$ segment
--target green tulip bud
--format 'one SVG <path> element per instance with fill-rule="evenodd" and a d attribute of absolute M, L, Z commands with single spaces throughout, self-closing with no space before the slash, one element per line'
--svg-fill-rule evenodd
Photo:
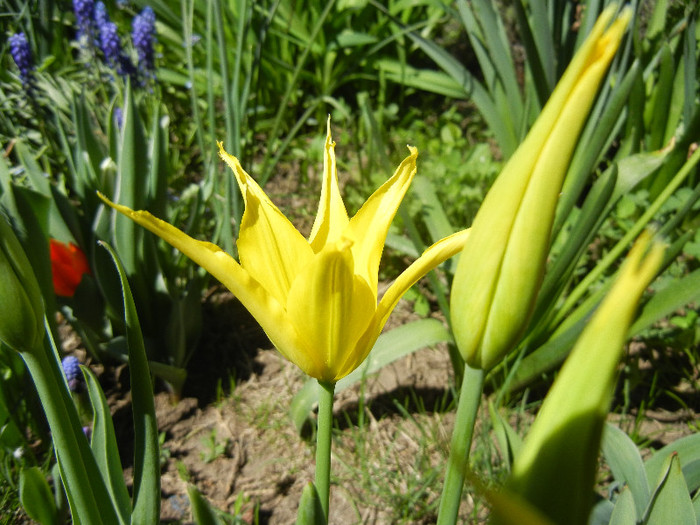
<path fill-rule="evenodd" d="M 593 500 L 592 496 L 602 431 L 614 390 L 620 360 L 624 354 L 624 344 L 642 294 L 658 272 L 664 257 L 664 244 L 652 243 L 650 233 L 644 233 L 630 251 L 611 288 L 582 333 L 546 397 L 514 464 L 507 488 L 537 508 L 555 523 L 585 525 Z"/>
<path fill-rule="evenodd" d="M 0 220 L 0 340 L 9 347 L 19 352 L 32 351 L 40 344 L 44 336 L 44 311 L 42 298 L 37 280 L 27 257 L 12 229 L 3 216 Z"/>
<path fill-rule="evenodd" d="M 451 314 L 455 338 L 461 354 L 470 367 L 488 370 L 498 363 L 515 345 L 528 324 L 544 272 L 556 206 L 566 172 L 579 135 L 604 75 L 619 45 L 631 15 L 628 9 L 606 29 L 615 12 L 615 5 L 602 13 L 589 36 L 573 59 L 533 127 L 491 188 L 475 218 L 456 271 L 451 296 Z"/>

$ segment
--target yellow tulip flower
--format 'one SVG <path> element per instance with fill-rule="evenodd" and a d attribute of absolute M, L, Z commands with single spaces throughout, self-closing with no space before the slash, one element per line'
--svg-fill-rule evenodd
<path fill-rule="evenodd" d="M 333 383 L 356 369 L 367 356 L 398 300 L 419 278 L 462 249 L 469 232 L 459 232 L 436 243 L 402 273 L 378 301 L 378 269 L 389 226 L 416 172 L 417 149 L 409 146 L 410 155 L 401 163 L 394 175 L 368 199 L 354 217 L 349 218 L 339 191 L 335 155 L 329 120 L 325 148 L 322 188 L 318 213 L 308 241 L 271 201 L 255 181 L 245 172 L 236 158 L 225 152 L 219 142 L 219 154 L 235 174 L 245 205 L 237 244 L 240 263 L 214 244 L 197 240 L 145 211 L 135 211 L 112 202 L 100 194 L 104 202 L 162 238 L 211 273 L 237 297 L 259 323 L 279 352 L 310 376 L 327 383 Z"/>
<path fill-rule="evenodd" d="M 576 142 L 604 75 L 619 45 L 632 12 L 627 9 L 608 27 L 617 7 L 613 5 L 602 13 L 589 36 L 574 57 L 533 127 L 491 188 L 475 218 L 455 275 L 451 297 L 451 317 L 456 340 L 461 353 L 471 368 L 489 370 L 511 350 L 527 326 L 544 272 L 557 201 Z"/>

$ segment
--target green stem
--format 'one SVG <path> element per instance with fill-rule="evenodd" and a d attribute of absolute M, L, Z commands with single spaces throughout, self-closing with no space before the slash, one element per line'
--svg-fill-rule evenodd
<path fill-rule="evenodd" d="M 328 522 L 329 510 L 330 482 L 331 438 L 333 415 L 333 400 L 335 387 L 335 383 L 327 383 L 318 381 L 320 387 L 319 392 L 318 426 L 317 433 L 316 467 L 315 476 L 315 484 L 324 514 L 326 523 Z"/>
<path fill-rule="evenodd" d="M 440 503 L 437 525 L 454 525 L 457 519 L 465 477 L 468 467 L 469 455 L 477 413 L 481 398 L 485 373 L 480 369 L 474 369 L 465 364 L 460 396 L 458 404 L 449 457 L 446 470 L 444 487 Z"/>

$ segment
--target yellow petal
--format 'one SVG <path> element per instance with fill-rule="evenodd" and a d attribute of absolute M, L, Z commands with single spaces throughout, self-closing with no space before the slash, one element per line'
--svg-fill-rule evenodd
<path fill-rule="evenodd" d="M 201 266 L 215 277 L 234 294 L 243 305 L 259 323 L 272 342 L 285 357 L 301 346 L 300 339 L 289 321 L 281 304 L 272 296 L 230 256 L 214 244 L 194 239 L 168 223 L 157 218 L 145 211 L 134 211 L 127 207 L 112 202 L 99 192 L 98 195 L 105 203 L 163 239 Z"/>
<path fill-rule="evenodd" d="M 233 170 L 245 201 L 245 209 L 242 219 L 239 238 L 237 244 L 241 264 L 245 270 L 282 304 L 286 303 L 287 294 L 297 274 L 310 263 L 313 253 L 307 241 L 271 201 L 253 179 L 245 172 L 236 158 L 225 152 L 219 142 L 220 156 Z"/>
<path fill-rule="evenodd" d="M 418 153 L 416 148 L 409 146 L 410 155 L 401 163 L 392 177 L 373 193 L 357 213 L 350 221 L 345 235 L 353 241 L 352 247 L 355 263 L 355 272 L 364 277 L 373 290 L 377 290 L 378 269 L 388 229 L 416 172 L 416 161 Z"/>
<path fill-rule="evenodd" d="M 390 314 L 404 293 L 423 276 L 446 260 L 460 252 L 470 234 L 471 229 L 465 229 L 440 240 L 425 250 L 422 255 L 411 264 L 392 284 L 387 290 L 379 303 L 377 310 L 377 315 L 380 332 Z"/>
<path fill-rule="evenodd" d="M 304 335 L 307 353 L 313 355 L 314 369 L 304 368 L 293 355 L 290 359 L 298 364 L 307 374 L 322 381 L 334 382 L 353 370 L 347 370 L 341 367 L 356 351 L 357 340 L 361 337 L 373 317 L 376 307 L 374 294 L 365 281 L 354 274 L 352 254 L 349 241 L 343 239 L 337 243 L 327 245 L 297 279 L 290 290 L 287 306 L 288 315 L 299 333 Z"/>
<path fill-rule="evenodd" d="M 350 373 L 361 364 L 370 352 L 382 330 L 389 316 L 404 293 L 417 281 L 427 273 L 449 258 L 460 252 L 469 234 L 469 230 L 463 230 L 441 240 L 430 247 L 392 283 L 385 293 L 378 305 L 375 315 L 366 326 L 365 331 L 357 342 L 354 351 L 350 352 L 339 368 L 342 377 Z"/>
<path fill-rule="evenodd" d="M 309 239 L 313 252 L 318 253 L 328 243 L 335 242 L 339 240 L 349 221 L 346 209 L 339 191 L 335 153 L 335 144 L 332 140 L 329 115 L 327 123 L 327 136 L 325 145 L 324 168 L 321 197 L 317 214 Z"/>

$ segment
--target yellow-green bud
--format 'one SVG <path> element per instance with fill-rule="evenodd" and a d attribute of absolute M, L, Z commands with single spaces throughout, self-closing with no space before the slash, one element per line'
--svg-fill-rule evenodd
<path fill-rule="evenodd" d="M 624 354 L 624 344 L 642 294 L 658 272 L 664 257 L 664 244 L 652 242 L 650 233 L 643 233 L 630 251 L 611 288 L 582 333 L 546 397 L 515 462 L 507 486 L 550 518 L 553 523 L 585 524 L 593 500 L 590 496 L 593 490 L 602 430 L 614 390 L 620 360 Z"/>
<path fill-rule="evenodd" d="M 527 326 L 543 276 L 557 201 L 576 142 L 604 75 L 618 47 L 631 15 L 628 9 L 606 29 L 615 12 L 615 5 L 602 13 L 589 36 L 574 57 L 533 127 L 491 188 L 475 218 L 457 268 L 451 294 L 451 315 L 456 342 L 463 357 L 470 367 L 488 370 L 498 363 L 514 346 Z"/>
<path fill-rule="evenodd" d="M 24 251 L 10 226 L 4 217 L 0 217 L 0 341 L 18 352 L 33 351 L 44 338 L 44 313 L 43 302 L 38 283 Z"/>

